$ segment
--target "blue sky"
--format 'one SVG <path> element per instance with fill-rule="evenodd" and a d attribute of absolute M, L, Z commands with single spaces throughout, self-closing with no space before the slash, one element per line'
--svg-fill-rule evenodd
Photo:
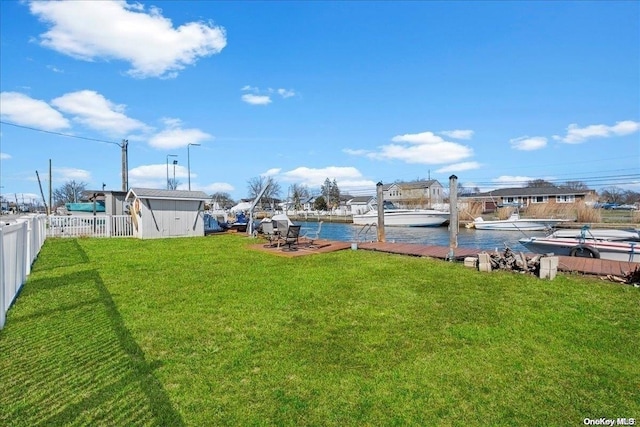
<path fill-rule="evenodd" d="M 640 191 L 640 3 L 636 1 L 500 2 L 261 2 L 131 1 L 0 2 L 0 154 L 0 189 L 6 197 L 40 198 L 35 171 L 39 172 L 47 196 L 49 159 L 53 166 L 53 189 L 72 179 L 87 183 L 89 189 L 121 189 L 121 140 L 129 140 L 129 186 L 165 188 L 168 161 L 178 160 L 176 175 L 182 189 L 187 189 L 189 159 L 192 190 L 229 192 L 236 200 L 247 196 L 248 180 L 271 174 L 280 184 L 284 197 L 291 184 L 303 184 L 316 191 L 326 178 L 335 179 L 342 191 L 357 195 L 375 192 L 375 182 L 409 181 L 420 178 L 438 179 L 445 187 L 453 173 L 464 186 L 486 190 L 542 179 L 558 182 L 579 180 L 596 189 L 611 186 Z"/>

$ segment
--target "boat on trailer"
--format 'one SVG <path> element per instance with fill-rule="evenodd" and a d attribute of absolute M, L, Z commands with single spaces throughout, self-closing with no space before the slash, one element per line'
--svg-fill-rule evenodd
<path fill-rule="evenodd" d="M 557 255 L 580 257 L 595 258 L 628 262 L 640 262 L 640 230 L 592 229 L 586 226 L 581 229 L 572 229 L 558 230 L 545 237 L 535 237 L 523 238 L 518 241 L 532 252 L 543 254 L 550 253 Z"/>

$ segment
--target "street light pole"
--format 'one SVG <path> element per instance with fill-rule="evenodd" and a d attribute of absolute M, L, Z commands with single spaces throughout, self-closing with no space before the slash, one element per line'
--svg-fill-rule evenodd
<path fill-rule="evenodd" d="M 171 157 L 177 157 L 177 155 L 172 154 L 168 154 L 166 157 L 166 183 L 167 191 L 169 188 L 169 167 L 168 158 Z"/>
<path fill-rule="evenodd" d="M 187 145 L 188 155 L 188 190 L 191 191 L 190 174 L 190 156 L 189 147 L 192 146 L 199 146 L 202 144 L 196 143 L 190 143 Z"/>
<path fill-rule="evenodd" d="M 177 190 L 177 186 L 175 176 L 175 169 L 178 162 L 177 160 L 173 160 L 173 182 L 174 190 Z"/>

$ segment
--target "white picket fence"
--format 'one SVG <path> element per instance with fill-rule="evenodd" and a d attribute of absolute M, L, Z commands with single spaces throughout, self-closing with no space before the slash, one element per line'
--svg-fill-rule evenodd
<path fill-rule="evenodd" d="M 76 215 L 72 216 L 52 216 L 48 217 L 47 237 L 133 237 L 133 229 L 130 216 L 126 215 L 104 215 L 100 216 L 84 215 Z"/>
<path fill-rule="evenodd" d="M 16 220 L 16 223 L 0 225 L 0 330 L 4 327 L 7 311 L 15 299 L 31 270 L 32 265 L 36 258 L 46 238 L 46 215 L 27 215 Z"/>

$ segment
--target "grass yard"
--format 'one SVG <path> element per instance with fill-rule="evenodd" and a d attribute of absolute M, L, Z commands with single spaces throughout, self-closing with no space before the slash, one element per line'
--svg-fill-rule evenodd
<path fill-rule="evenodd" d="M 0 425 L 21 426 L 86 425 L 158 426 L 361 425 L 583 425 L 584 418 L 640 417 L 640 290 L 586 277 L 561 275 L 552 282 L 505 272 L 480 273 L 459 264 L 358 250 L 285 258 L 247 249 L 253 241 L 237 235 L 145 241 L 133 239 L 48 239 L 0 335 Z"/>

